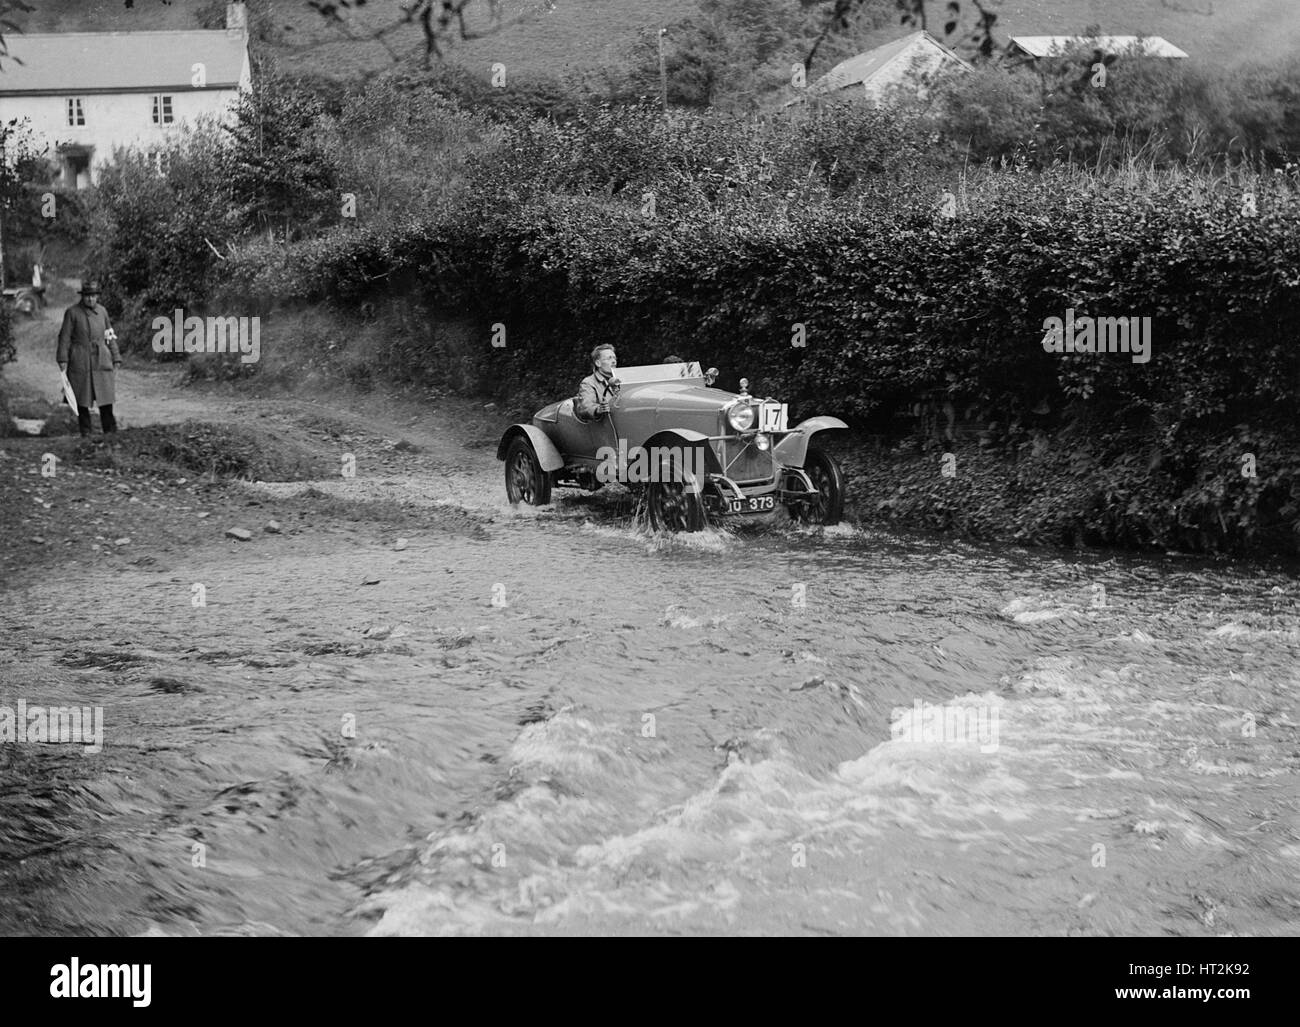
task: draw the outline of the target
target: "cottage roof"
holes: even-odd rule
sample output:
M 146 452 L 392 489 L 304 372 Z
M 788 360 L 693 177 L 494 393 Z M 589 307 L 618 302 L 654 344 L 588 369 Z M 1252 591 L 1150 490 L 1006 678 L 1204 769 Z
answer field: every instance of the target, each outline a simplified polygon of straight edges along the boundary
M 1160 36 L 1012 36 L 1011 43 L 1032 57 L 1038 58 L 1060 54 L 1081 47 L 1089 47 L 1102 50 L 1105 54 L 1118 54 L 1136 48 L 1145 56 L 1169 58 L 1185 58 L 1189 55 Z
M 945 54 L 963 66 L 970 67 L 959 56 L 924 30 L 909 34 L 891 42 L 850 58 L 838 64 L 808 87 L 810 93 L 834 92 L 838 90 L 863 84 L 881 72 L 895 60 L 911 50 L 929 46 Z
M 0 63 L 0 95 L 193 90 L 194 63 L 204 64 L 205 89 L 237 88 L 247 54 L 245 34 L 226 30 L 179 30 L 30 34 L 4 34 L 10 55 Z

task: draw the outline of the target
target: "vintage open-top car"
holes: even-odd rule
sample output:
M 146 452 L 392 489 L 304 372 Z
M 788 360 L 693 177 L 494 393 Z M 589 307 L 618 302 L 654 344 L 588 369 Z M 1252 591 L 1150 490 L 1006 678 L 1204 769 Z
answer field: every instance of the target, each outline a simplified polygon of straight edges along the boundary
M 510 503 L 549 504 L 552 487 L 573 487 L 593 491 L 614 480 L 644 494 L 652 527 L 678 531 L 700 531 L 711 517 L 763 517 L 783 506 L 796 520 L 816 524 L 837 524 L 842 514 L 845 491 L 843 473 L 833 456 L 809 443 L 817 432 L 848 427 L 842 420 L 829 416 L 812 417 L 789 429 L 786 406 L 774 399 L 750 396 L 746 379 L 741 379 L 739 394 L 712 388 L 717 370 L 702 371 L 697 361 L 617 368 L 617 390 L 609 412 L 586 420 L 575 411 L 575 399 L 552 403 L 536 413 L 529 424 L 513 424 L 503 435 L 496 456 L 505 462 L 505 485 Z

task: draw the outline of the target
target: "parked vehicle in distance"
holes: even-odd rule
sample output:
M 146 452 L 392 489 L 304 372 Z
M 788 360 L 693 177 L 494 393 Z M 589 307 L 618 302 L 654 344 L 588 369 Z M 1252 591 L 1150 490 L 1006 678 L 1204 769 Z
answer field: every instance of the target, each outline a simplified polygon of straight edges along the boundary
M 787 406 L 774 399 L 750 396 L 747 379 L 741 379 L 739 394 L 712 388 L 718 370 L 702 371 L 697 361 L 617 368 L 618 389 L 609 414 L 585 421 L 575 411 L 573 398 L 553 403 L 536 412 L 530 424 L 513 424 L 503 435 L 496 454 L 504 463 L 508 501 L 547 505 L 554 487 L 569 487 L 594 491 L 615 480 L 644 493 L 652 527 L 676 531 L 698 531 L 712 518 L 769 516 L 783 506 L 796 521 L 828 525 L 840 521 L 846 486 L 840 466 L 828 452 L 810 444 L 819 431 L 848 428 L 843 420 L 825 415 L 806 419 L 792 429 L 787 426 Z
M 29 317 L 36 317 L 44 308 L 43 290 L 39 290 L 31 286 L 24 286 L 3 288 L 3 300 L 13 310 Z
M 38 316 L 43 310 L 45 305 L 45 289 L 41 264 L 35 261 L 32 269 L 31 284 L 4 288 L 0 292 L 6 305 L 12 309 L 33 318 Z

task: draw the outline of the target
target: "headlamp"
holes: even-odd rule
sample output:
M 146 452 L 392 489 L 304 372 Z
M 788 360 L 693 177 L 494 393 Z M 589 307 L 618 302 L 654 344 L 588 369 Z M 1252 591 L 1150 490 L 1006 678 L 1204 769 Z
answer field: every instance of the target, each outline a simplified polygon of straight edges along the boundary
M 756 422 L 756 413 L 755 408 L 752 404 L 744 403 L 737 403 L 731 407 L 727 415 L 728 423 L 732 430 L 739 432 L 747 431 L 753 428 Z

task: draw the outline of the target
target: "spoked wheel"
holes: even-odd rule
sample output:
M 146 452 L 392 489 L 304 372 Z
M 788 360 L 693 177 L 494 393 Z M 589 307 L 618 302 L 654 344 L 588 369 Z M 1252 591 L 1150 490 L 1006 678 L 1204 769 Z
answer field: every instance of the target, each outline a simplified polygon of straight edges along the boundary
M 542 470 L 532 446 L 527 439 L 521 437 L 513 440 L 508 448 L 505 461 L 505 482 L 508 500 L 512 505 L 521 502 L 536 506 L 545 505 L 550 502 L 551 484 L 549 475 Z
M 818 492 L 816 500 L 791 504 L 790 511 L 792 518 L 808 524 L 832 525 L 839 523 L 842 517 L 845 489 L 843 473 L 837 461 L 825 451 L 815 448 L 809 448 L 805 456 L 803 469 Z
M 675 457 L 665 454 L 659 466 L 659 480 L 648 484 L 645 494 L 651 527 L 655 530 L 694 532 L 702 530 L 707 521 L 702 489 L 693 490 L 694 478 Z

